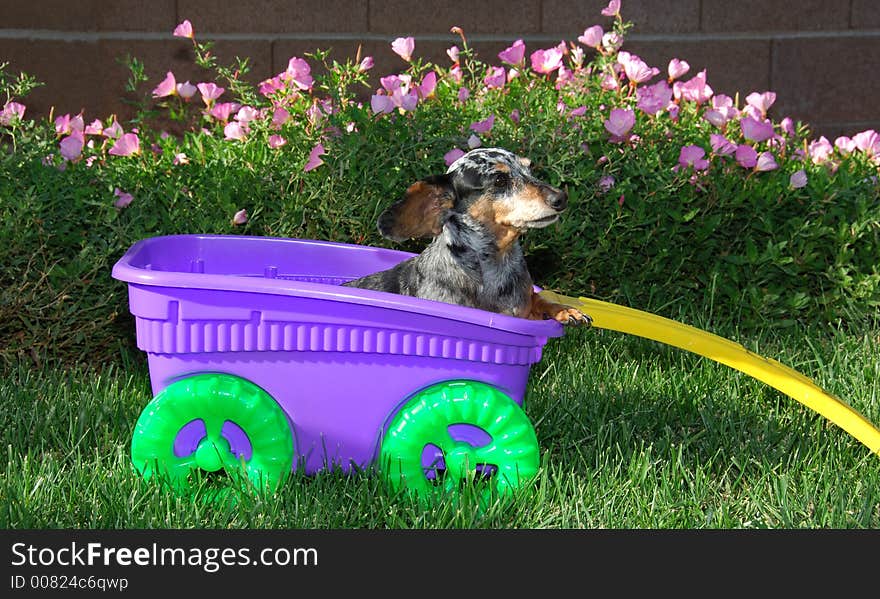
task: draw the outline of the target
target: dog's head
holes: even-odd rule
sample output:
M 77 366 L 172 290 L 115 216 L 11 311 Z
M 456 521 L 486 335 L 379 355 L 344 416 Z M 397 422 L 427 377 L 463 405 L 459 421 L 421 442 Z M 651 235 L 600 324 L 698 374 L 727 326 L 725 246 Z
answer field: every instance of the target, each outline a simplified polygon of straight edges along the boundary
M 529 169 L 530 161 L 503 149 L 495 148 L 480 148 L 467 153 L 452 164 L 445 174 L 430 176 L 411 185 L 403 198 L 381 214 L 378 220 L 378 229 L 384 237 L 397 241 L 422 237 L 433 237 L 441 234 L 444 224 L 455 215 L 460 215 L 478 222 L 494 235 L 502 245 L 514 240 L 524 229 L 543 227 L 555 222 L 567 204 L 567 193 L 534 178 Z

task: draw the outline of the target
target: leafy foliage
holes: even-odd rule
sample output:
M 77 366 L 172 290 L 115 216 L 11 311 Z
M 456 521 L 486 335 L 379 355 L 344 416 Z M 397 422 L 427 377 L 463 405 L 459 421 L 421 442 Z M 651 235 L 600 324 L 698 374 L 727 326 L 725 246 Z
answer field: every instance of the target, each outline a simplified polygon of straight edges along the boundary
M 0 78 L 7 99 L 0 127 L 0 315 L 1 355 L 7 360 L 24 353 L 82 361 L 111 359 L 132 338 L 123 285 L 109 279 L 110 267 L 132 243 L 146 236 L 177 233 L 232 233 L 313 238 L 387 246 L 375 230 L 376 216 L 414 180 L 444 170 L 452 151 L 480 144 L 505 147 L 531 159 L 537 175 L 568 190 L 571 204 L 560 225 L 524 237 L 527 257 L 536 282 L 569 294 L 585 294 L 676 317 L 684 305 L 707 304 L 718 326 L 734 325 L 744 329 L 809 322 L 859 324 L 875 318 L 880 301 L 880 193 L 877 180 L 880 145 L 864 131 L 861 149 L 852 141 L 811 140 L 808 126 L 766 119 L 767 100 L 714 97 L 703 73 L 683 83 L 680 64 L 666 82 L 636 57 L 620 49 L 630 25 L 615 15 L 609 33 L 579 37 L 580 42 L 520 55 L 516 44 L 502 54 L 509 64 L 489 65 L 472 52 L 462 31 L 450 67 L 411 58 L 406 72 L 384 78 L 374 94 L 368 88 L 371 57 L 337 60 L 322 51 L 291 60 L 289 68 L 256 88 L 246 83 L 247 59 L 220 66 L 207 44 L 191 39 L 207 80 L 197 88 L 177 83 L 170 72 L 124 126 L 113 117 L 86 125 L 81 115 L 48 121 L 23 119 L 9 107 L 35 84 L 25 76 Z M 746 146 L 766 159 L 750 167 L 714 145 L 721 135 L 736 148 Z M 645 108 L 647 87 L 672 96 L 663 107 Z M 762 141 L 742 124 L 748 118 L 773 133 Z M 129 56 L 133 87 L 143 80 L 143 64 Z M 706 161 L 685 161 L 684 147 L 695 146 Z M 223 85 L 216 97 L 204 84 Z

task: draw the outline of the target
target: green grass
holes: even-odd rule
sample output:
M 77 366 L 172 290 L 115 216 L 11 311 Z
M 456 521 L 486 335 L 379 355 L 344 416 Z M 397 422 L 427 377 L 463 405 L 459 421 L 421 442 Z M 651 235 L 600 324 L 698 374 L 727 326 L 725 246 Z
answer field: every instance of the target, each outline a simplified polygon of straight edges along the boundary
M 144 356 L 123 349 L 119 362 L 99 369 L 37 367 L 23 361 L 7 369 L 0 385 L 0 433 L 5 460 L 0 477 L 0 526 L 7 528 L 203 528 L 443 528 L 447 527 L 700 528 L 880 528 L 880 461 L 861 444 L 813 412 L 759 382 L 720 365 L 659 344 L 609 332 L 575 330 L 549 344 L 542 362 L 533 367 L 526 410 L 535 424 L 544 460 L 537 483 L 510 501 L 481 509 L 474 496 L 441 497 L 426 506 L 390 491 L 376 474 L 326 472 L 313 477 L 294 475 L 274 497 L 232 496 L 225 502 L 206 500 L 206 490 L 180 498 L 140 479 L 131 469 L 128 455 L 131 431 L 140 411 L 151 396 Z M 814 378 L 819 385 L 843 398 L 875 423 L 880 421 L 880 330 L 857 333 L 830 332 L 826 329 L 746 338 L 727 335 Z M 206 489 L 225 486 L 223 479 L 206 482 Z

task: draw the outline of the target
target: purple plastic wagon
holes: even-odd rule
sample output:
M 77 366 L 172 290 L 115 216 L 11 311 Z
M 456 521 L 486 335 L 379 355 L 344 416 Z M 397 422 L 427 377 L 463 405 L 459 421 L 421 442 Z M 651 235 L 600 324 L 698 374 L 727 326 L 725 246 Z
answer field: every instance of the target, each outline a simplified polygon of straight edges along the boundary
M 192 470 L 244 469 L 247 479 L 260 488 L 276 489 L 295 468 L 311 474 L 323 468 L 360 469 L 377 466 L 394 487 L 424 492 L 435 486 L 455 489 L 463 480 L 486 479 L 501 493 L 518 486 L 538 472 L 539 450 L 534 430 L 521 407 L 531 364 L 538 362 L 547 339 L 564 333 L 558 322 L 527 320 L 429 300 L 340 286 L 345 281 L 388 268 L 413 254 L 371 247 L 315 241 L 261 237 L 182 235 L 147 238 L 133 245 L 113 267 L 113 277 L 128 283 L 130 310 L 135 317 L 138 347 L 147 353 L 154 396 L 134 427 L 131 452 L 134 465 L 145 478 L 158 477 L 178 489 L 187 488 Z

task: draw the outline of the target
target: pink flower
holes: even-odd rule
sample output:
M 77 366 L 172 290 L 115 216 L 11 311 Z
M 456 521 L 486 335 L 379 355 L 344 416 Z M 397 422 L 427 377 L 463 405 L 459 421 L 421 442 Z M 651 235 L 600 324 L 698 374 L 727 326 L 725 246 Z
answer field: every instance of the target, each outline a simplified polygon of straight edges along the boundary
M 612 53 L 617 51 L 623 45 L 623 39 L 617 32 L 611 31 L 604 34 L 602 40 L 602 46 L 606 52 Z
M 9 125 L 15 122 L 23 119 L 26 107 L 22 104 L 11 101 L 5 104 L 2 111 L 0 114 L 0 125 Z
M 190 81 L 185 81 L 187 82 L 177 84 L 176 90 L 179 97 L 185 100 L 188 100 L 193 97 L 198 90 L 197 87 L 191 84 Z
M 248 132 L 247 124 L 236 121 L 228 122 L 224 127 L 224 139 L 229 140 L 235 140 L 242 141 L 245 139 Z
M 569 114 L 570 117 L 578 117 L 586 115 L 587 107 L 583 105 L 570 111 Z
M 521 118 L 521 114 L 519 110 L 517 109 L 513 109 L 510 114 L 509 117 L 511 121 L 517 124 L 519 123 Z
M 275 134 L 268 138 L 268 144 L 271 149 L 276 149 L 286 144 L 287 140 L 283 137 L 279 135 Z
M 720 121 L 723 120 L 722 124 L 739 115 L 739 111 L 733 106 L 733 100 L 728 96 L 721 94 L 712 97 L 712 111 L 718 114 L 714 114 L 706 118 L 715 124 L 711 119 L 713 118 Z M 720 127 L 722 125 L 715 125 Z
M 152 96 L 155 98 L 159 98 L 171 96 L 177 94 L 177 87 L 175 78 L 172 72 L 168 71 L 165 78 L 152 92 Z
M 489 68 L 488 72 L 483 81 L 487 88 L 500 88 L 504 86 L 506 79 L 505 68 L 494 66 Z
M 457 83 L 461 82 L 463 78 L 463 72 L 458 64 L 449 69 L 449 74 L 452 80 Z
M 245 225 L 248 221 L 247 209 L 241 209 L 234 214 L 232 221 L 233 225 Z
M 54 122 L 55 131 L 57 136 L 69 134 L 71 130 L 70 125 L 70 117 L 69 112 L 68 114 L 62 115 L 56 118 Z
M 746 103 L 759 111 L 762 116 L 766 116 L 767 112 L 776 100 L 776 94 L 771 91 L 766 91 L 762 93 L 753 92 L 746 97 Z
M 856 148 L 862 152 L 871 153 L 877 152 L 877 147 L 880 142 L 880 135 L 873 128 L 854 135 L 852 139 Z
M 242 106 L 238 111 L 235 116 L 235 120 L 240 122 L 245 123 L 252 121 L 256 119 L 260 116 L 260 111 L 253 107 L 249 106 Z
M 373 95 L 371 98 L 371 108 L 374 114 L 384 114 L 392 112 L 394 109 L 395 105 L 392 99 L 386 95 Z
M 773 136 L 773 124 L 769 120 L 761 122 L 750 117 L 744 117 L 740 122 L 743 135 L 746 139 L 757 142 L 765 141 Z
M 458 159 L 465 155 L 465 152 L 460 149 L 456 148 L 444 154 L 444 160 L 447 167 L 452 165 Z
M 358 71 L 363 72 L 370 70 L 374 67 L 374 60 L 372 56 L 365 56 L 359 64 Z
M 433 71 L 429 71 L 424 77 L 421 83 L 417 87 L 418 94 L 421 99 L 424 99 L 433 96 L 437 82 L 437 74 Z
M 467 101 L 470 96 L 470 90 L 466 87 L 460 87 L 458 94 L 458 100 L 463 103 Z
M 757 156 L 755 170 L 759 172 L 774 170 L 778 168 L 778 164 L 776 162 L 774 157 L 771 152 L 766 151 Z
M 724 94 L 718 94 L 712 98 L 712 104 L 713 108 L 719 109 L 724 108 L 733 107 L 733 99 L 728 96 Z
M 685 61 L 674 58 L 669 62 L 667 70 L 670 82 L 677 79 L 688 73 L 690 69 L 690 65 Z
M 668 105 L 672 98 L 672 90 L 666 81 L 660 81 L 652 85 L 637 87 L 637 108 L 648 114 L 653 115 L 662 110 Z
M 780 123 L 780 127 L 784 133 L 790 136 L 794 136 L 796 133 L 796 131 L 793 120 L 789 117 L 784 117 Z
M 608 4 L 601 12 L 602 15 L 612 17 L 619 16 L 619 13 L 621 5 L 621 0 L 611 0 Z
M 723 113 L 718 110 L 712 109 L 706 111 L 703 115 L 704 119 L 709 122 L 716 127 L 721 128 L 727 122 L 727 118 Z
M 579 70 L 582 68 L 585 55 L 584 49 L 579 46 L 574 46 L 572 43 L 571 54 L 571 59 L 575 70 Z
M 108 126 L 103 129 L 102 133 L 106 138 L 117 139 L 121 137 L 124 133 L 123 128 L 119 125 L 118 121 L 114 119 L 112 123 Z
M 201 94 L 204 102 L 207 106 L 209 106 L 224 93 L 225 89 L 211 82 L 197 84 L 197 88 Z
M 808 147 L 808 152 L 814 164 L 820 164 L 827 161 L 830 158 L 834 148 L 826 137 L 822 136 L 817 140 L 811 142 Z
M 736 145 L 729 141 L 725 136 L 718 134 L 710 134 L 710 143 L 712 150 L 716 155 L 723 156 L 733 154 L 737 149 Z
M 69 119 L 69 132 L 84 132 L 84 120 L 81 112 L 75 116 Z
M 190 162 L 189 158 L 187 157 L 185 153 L 176 153 L 171 164 L 176 165 L 184 165 Z
M 635 123 L 635 114 L 633 110 L 616 108 L 612 110 L 608 119 L 604 121 L 604 126 L 612 135 L 611 141 L 621 141 L 623 137 L 631 130 Z
M 447 49 L 446 52 L 450 59 L 454 63 L 458 63 L 459 60 L 460 50 L 456 45 L 454 45 Z
M 623 66 L 624 72 L 631 83 L 636 84 L 648 81 L 659 73 L 659 69 L 649 66 L 637 56 L 624 51 L 621 51 L 618 55 L 618 63 Z
M 325 150 L 322 144 L 318 143 L 310 152 L 308 161 L 304 167 L 305 172 L 311 171 L 324 163 L 320 156 L 326 154 Z
M 706 170 L 709 166 L 709 162 L 705 158 L 705 151 L 702 147 L 694 145 L 688 145 L 681 148 L 679 159 L 678 158 L 679 167 L 684 168 L 691 167 L 695 170 Z
M 320 108 L 317 103 L 313 103 L 306 110 L 306 116 L 309 123 L 313 126 L 317 126 L 324 118 L 324 114 Z
M 854 140 L 846 136 L 841 136 L 835 139 L 834 145 L 840 152 L 842 154 L 846 155 L 851 153 L 856 149 L 856 145 Z
M 292 56 L 289 60 L 287 69 L 279 76 L 286 81 L 291 81 L 301 90 L 308 90 L 312 88 L 314 81 L 310 73 L 310 66 L 304 59 Z
M 140 141 L 138 135 L 134 133 L 125 133 L 117 140 L 108 152 L 110 155 L 121 156 L 129 156 L 137 154 L 140 152 Z
M 739 145 L 736 150 L 735 155 L 737 161 L 742 167 L 752 169 L 757 163 L 758 156 L 755 149 L 747 145 Z
M 401 57 L 404 61 L 410 62 L 412 58 L 412 54 L 414 50 L 415 42 L 413 37 L 399 37 L 394 40 L 391 45 L 393 51 Z
M 100 135 L 103 133 L 104 129 L 102 121 L 100 119 L 96 119 L 84 128 L 84 133 L 88 135 Z
M 492 128 L 494 124 L 495 119 L 495 115 L 493 114 L 486 119 L 482 121 L 475 122 L 470 125 L 470 129 L 476 133 L 488 133 Z
M 399 88 L 394 91 L 391 98 L 395 105 L 406 111 L 414 111 L 419 101 L 418 90 L 414 89 L 404 93 L 403 88 Z
M 599 180 L 597 184 L 598 187 L 601 192 L 604 193 L 608 192 L 615 184 L 615 178 L 611 175 L 603 175 Z
M 512 65 L 518 65 L 523 62 L 525 53 L 525 45 L 522 39 L 517 39 L 512 45 L 499 53 L 498 56 L 500 60 Z
M 264 80 L 259 84 L 258 91 L 264 96 L 268 96 L 282 89 L 284 89 L 285 85 L 280 76 L 276 76 L 272 78 Z
M 239 109 L 240 105 L 234 102 L 227 102 L 223 103 L 218 103 L 211 107 L 207 114 L 222 122 L 227 122 L 232 114 Z
M 84 144 L 83 132 L 74 130 L 71 134 L 63 139 L 59 144 L 61 156 L 66 160 L 71 161 L 75 160 L 80 157 Z
M 581 36 L 577 37 L 579 42 L 586 46 L 598 49 L 601 45 L 604 32 L 600 25 L 595 25 L 586 29 Z
M 712 89 L 706 82 L 706 71 L 703 70 L 687 82 L 676 82 L 673 88 L 675 99 L 679 98 L 701 104 L 708 101 L 714 93 Z
M 403 86 L 404 83 L 409 84 L 409 77 L 407 74 L 405 79 L 398 75 L 388 75 L 380 78 L 380 84 L 386 91 L 391 92 Z
M 482 143 L 481 139 L 477 135 L 473 134 L 468 138 L 467 142 L 469 149 L 475 149 L 481 147 Z
M 192 25 L 190 21 L 186 19 L 177 25 L 173 31 L 173 35 L 176 37 L 181 37 L 186 38 L 193 39 L 193 29 Z
M 114 203 L 114 206 L 121 209 L 126 207 L 132 202 L 134 198 L 130 193 L 124 192 L 117 187 L 114 190 L 114 194 L 117 198 Z
M 278 107 L 274 109 L 272 118 L 270 126 L 274 129 L 279 129 L 284 125 L 290 117 L 290 113 L 285 109 L 281 107 Z
M 808 178 L 803 168 L 790 175 L 790 179 L 789 184 L 792 189 L 798 189 L 807 186 Z
M 549 74 L 562 66 L 563 54 L 558 46 L 553 48 L 537 50 L 530 55 L 531 66 L 534 71 L 541 74 Z
M 600 81 L 600 85 L 602 89 L 609 91 L 617 90 L 619 86 L 618 80 L 614 74 L 606 72 L 602 76 Z

